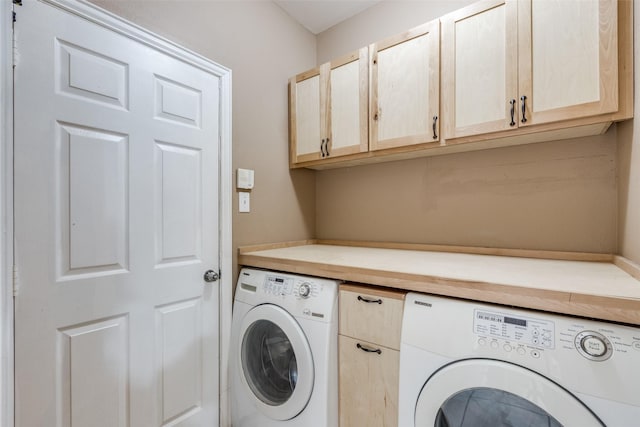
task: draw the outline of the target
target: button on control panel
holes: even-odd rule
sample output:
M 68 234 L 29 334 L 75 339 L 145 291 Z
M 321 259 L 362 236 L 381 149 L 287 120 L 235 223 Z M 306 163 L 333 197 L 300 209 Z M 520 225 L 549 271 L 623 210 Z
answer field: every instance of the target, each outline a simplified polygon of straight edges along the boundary
M 301 283 L 298 287 L 298 295 L 303 298 L 307 298 L 311 295 L 312 285 L 307 282 L 303 282 L 305 283 Z
M 597 332 L 586 330 L 576 335 L 575 340 L 575 346 L 579 353 L 588 359 L 596 361 L 603 361 L 609 359 L 613 352 L 613 348 L 611 342 L 603 335 Z

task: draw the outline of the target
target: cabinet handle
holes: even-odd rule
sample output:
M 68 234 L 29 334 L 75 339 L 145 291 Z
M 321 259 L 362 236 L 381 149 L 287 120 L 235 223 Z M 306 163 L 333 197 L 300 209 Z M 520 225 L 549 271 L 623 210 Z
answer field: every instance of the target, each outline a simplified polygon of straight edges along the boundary
M 357 342 L 356 347 L 359 349 L 366 352 L 371 353 L 375 353 L 380 354 L 382 353 L 381 349 L 377 348 L 378 349 L 371 348 L 364 346 Z
M 325 142 L 325 153 L 328 158 L 329 156 L 329 152 L 328 145 L 330 140 L 328 137 Z
M 516 100 L 514 99 L 513 98 L 510 102 L 511 106 L 510 115 L 511 115 L 511 119 L 510 126 L 515 126 L 514 116 L 515 114 L 515 108 Z
M 526 101 L 527 97 L 523 95 L 522 97 L 521 95 L 522 107 L 522 118 L 521 122 L 523 123 L 527 122 L 526 113 Z
M 324 147 L 325 141 L 325 139 L 322 139 L 321 144 L 321 157 L 325 157 Z
M 373 303 L 382 304 L 383 301 L 380 299 L 371 299 L 363 297 L 359 295 L 357 298 L 358 300 L 366 303 Z
M 433 138 L 434 140 L 438 138 L 436 131 L 436 125 L 438 117 L 437 115 L 434 115 L 433 118 L 432 131 L 433 129 Z

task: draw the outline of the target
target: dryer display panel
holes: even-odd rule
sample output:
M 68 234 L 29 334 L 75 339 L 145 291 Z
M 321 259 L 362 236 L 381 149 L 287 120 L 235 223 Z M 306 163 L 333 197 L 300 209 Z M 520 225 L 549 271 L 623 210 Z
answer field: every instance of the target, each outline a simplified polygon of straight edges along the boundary
M 266 294 L 279 295 L 290 295 L 293 290 L 293 284 L 294 280 L 291 278 L 274 275 L 266 275 L 264 282 L 264 291 Z
M 554 323 L 550 321 L 513 315 L 502 313 L 476 309 L 474 312 L 474 332 L 478 335 L 498 338 L 522 344 L 551 349 L 555 347 L 555 330 Z

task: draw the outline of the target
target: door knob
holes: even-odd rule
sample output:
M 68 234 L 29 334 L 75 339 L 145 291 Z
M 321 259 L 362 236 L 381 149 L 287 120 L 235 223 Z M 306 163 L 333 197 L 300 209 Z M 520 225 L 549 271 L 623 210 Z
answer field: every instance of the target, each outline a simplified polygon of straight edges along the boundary
M 204 274 L 204 278 L 205 282 L 216 282 L 219 278 L 219 274 L 213 270 L 207 270 Z

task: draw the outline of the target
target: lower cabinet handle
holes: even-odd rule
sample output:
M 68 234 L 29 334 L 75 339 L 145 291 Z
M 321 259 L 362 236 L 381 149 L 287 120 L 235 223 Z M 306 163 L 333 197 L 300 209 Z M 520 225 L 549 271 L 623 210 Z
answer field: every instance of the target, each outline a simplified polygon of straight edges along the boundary
M 366 303 L 373 303 L 382 304 L 383 301 L 380 299 L 371 299 L 363 297 L 359 295 L 357 298 L 358 300 Z
M 356 347 L 359 349 L 366 352 L 371 353 L 375 353 L 380 354 L 382 353 L 381 349 L 377 348 L 378 349 L 371 348 L 364 346 L 357 342 Z
M 526 113 L 526 100 L 527 98 L 524 94 L 522 97 L 521 95 L 522 107 L 522 117 L 521 121 L 522 123 L 526 123 L 527 122 Z

